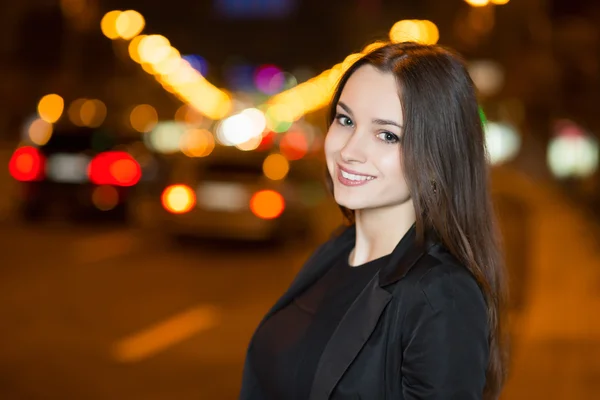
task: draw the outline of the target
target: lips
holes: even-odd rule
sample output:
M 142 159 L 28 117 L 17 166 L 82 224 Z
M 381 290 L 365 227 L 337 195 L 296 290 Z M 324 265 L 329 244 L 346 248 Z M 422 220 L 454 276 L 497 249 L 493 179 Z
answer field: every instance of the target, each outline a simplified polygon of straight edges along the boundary
M 355 186 L 361 186 L 367 184 L 377 178 L 369 175 L 361 174 L 355 171 L 349 170 L 338 165 L 337 166 L 337 177 L 339 182 L 346 186 L 354 187 Z M 354 180 L 347 178 L 342 175 L 342 171 L 347 174 L 356 175 L 363 177 L 370 177 L 371 179 Z

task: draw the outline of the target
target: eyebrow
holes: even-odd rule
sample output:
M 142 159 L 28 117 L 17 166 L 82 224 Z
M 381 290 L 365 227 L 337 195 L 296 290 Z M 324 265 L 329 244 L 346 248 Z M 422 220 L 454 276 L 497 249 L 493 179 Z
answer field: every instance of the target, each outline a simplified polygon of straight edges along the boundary
M 374 119 L 373 118 L 372 123 L 379 125 L 388 125 L 395 126 L 401 129 L 402 129 L 402 125 L 397 123 L 397 122 L 391 120 L 381 119 Z M 339 100 L 338 104 L 341 108 L 345 110 L 350 116 L 354 116 L 350 108 L 344 103 L 340 101 Z

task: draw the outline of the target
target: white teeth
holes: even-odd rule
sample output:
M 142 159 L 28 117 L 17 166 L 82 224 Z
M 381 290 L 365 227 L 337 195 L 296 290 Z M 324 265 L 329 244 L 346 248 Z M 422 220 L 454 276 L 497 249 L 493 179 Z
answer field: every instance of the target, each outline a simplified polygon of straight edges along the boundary
M 360 181 L 371 180 L 375 178 L 371 176 L 360 175 L 350 174 L 342 170 L 340 170 L 343 177 L 350 180 L 356 181 Z

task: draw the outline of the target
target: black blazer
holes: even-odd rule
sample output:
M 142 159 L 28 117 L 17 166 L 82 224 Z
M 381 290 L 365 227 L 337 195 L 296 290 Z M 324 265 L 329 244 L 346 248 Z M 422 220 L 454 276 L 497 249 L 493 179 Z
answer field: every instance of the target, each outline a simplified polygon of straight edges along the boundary
M 356 299 L 344 316 L 324 350 L 318 365 L 309 400 L 346 399 L 382 400 L 387 399 L 481 399 L 485 382 L 485 374 L 489 356 L 486 304 L 481 290 L 470 272 L 449 253 L 434 234 L 429 233 L 421 245 L 417 243 L 414 224 L 395 249 L 388 264 L 378 272 Z M 352 226 L 318 248 L 302 268 L 289 288 L 266 315 L 261 324 L 316 281 L 342 253 L 354 246 L 355 230 Z M 261 354 L 254 354 L 251 340 L 247 352 L 239 400 L 266 400 L 254 373 L 251 359 Z

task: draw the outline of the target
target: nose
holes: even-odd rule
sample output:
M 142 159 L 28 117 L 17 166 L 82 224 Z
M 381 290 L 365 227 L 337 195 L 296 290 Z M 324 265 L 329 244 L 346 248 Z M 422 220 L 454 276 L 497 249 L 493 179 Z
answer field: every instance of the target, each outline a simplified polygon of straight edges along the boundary
M 344 145 L 340 151 L 340 156 L 343 161 L 349 163 L 364 163 L 367 157 L 366 154 L 366 148 L 365 143 L 361 143 L 361 138 L 359 132 L 355 131 L 349 138 Z

